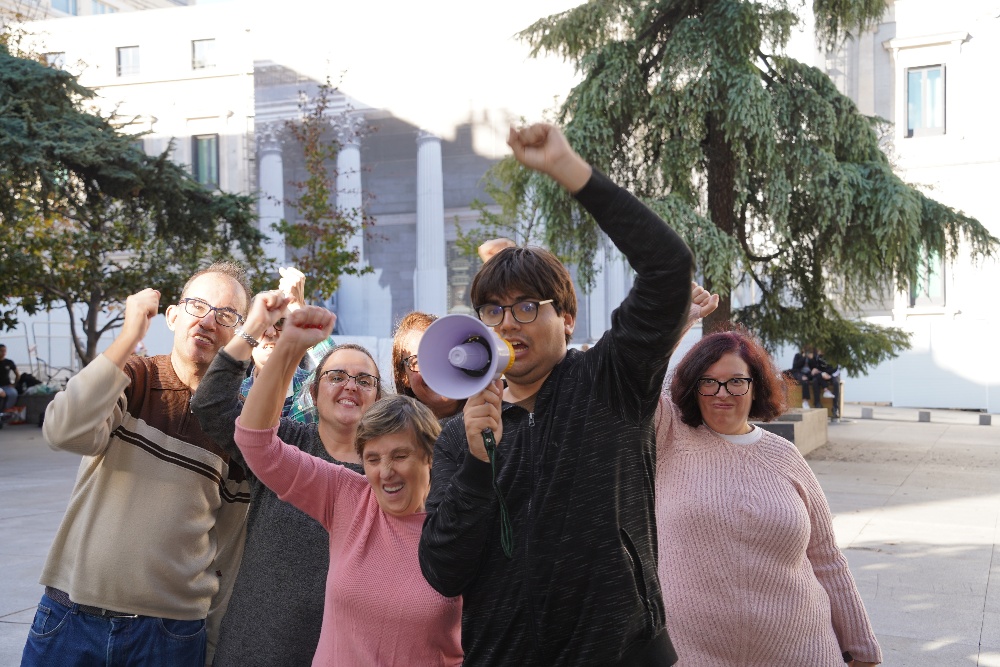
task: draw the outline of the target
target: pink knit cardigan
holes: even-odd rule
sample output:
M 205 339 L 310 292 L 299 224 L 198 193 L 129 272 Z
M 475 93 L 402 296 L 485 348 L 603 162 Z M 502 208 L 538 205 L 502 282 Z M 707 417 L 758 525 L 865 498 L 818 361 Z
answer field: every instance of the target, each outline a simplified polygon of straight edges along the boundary
M 366 477 L 339 465 L 324 461 L 279 440 L 276 429 L 257 430 L 245 429 L 237 423 L 235 439 L 252 471 L 283 500 L 292 504 L 319 521 L 330 532 L 330 560 L 321 633 L 313 666 L 369 666 L 378 667 L 449 666 L 462 664 L 463 656 L 460 639 L 461 598 L 445 598 L 431 588 L 423 577 L 418 564 L 418 545 L 425 513 L 396 518 L 383 512 Z
M 819 667 L 843 667 L 843 650 L 862 661 L 881 662 L 881 653 L 846 560 L 836 544 L 830 509 L 813 473 L 792 443 L 765 430 L 754 444 L 732 444 L 702 425 L 695 429 L 685 425 L 675 404 L 664 394 L 657 415 L 656 520 L 658 533 L 659 575 L 664 600 L 668 630 L 679 655 L 678 667 L 745 667 L 781 665 Z

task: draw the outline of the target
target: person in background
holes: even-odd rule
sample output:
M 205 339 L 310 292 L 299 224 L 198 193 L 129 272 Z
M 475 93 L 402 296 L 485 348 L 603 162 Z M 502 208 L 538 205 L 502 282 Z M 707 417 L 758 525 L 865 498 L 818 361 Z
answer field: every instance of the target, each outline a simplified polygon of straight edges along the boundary
M 222 627 L 214 667 L 299 667 L 312 664 L 320 634 L 329 555 L 328 536 L 322 524 L 277 496 L 251 470 L 247 470 L 251 498 L 245 550 Z M 277 419 L 279 437 L 288 444 L 329 463 L 364 473 L 355 446 L 355 435 L 363 413 L 382 395 L 377 365 L 365 347 L 351 344 L 332 347 L 321 360 L 309 391 L 318 415 L 316 423 L 303 423 L 288 417 Z M 289 379 L 282 387 L 260 387 L 263 372 L 277 359 L 284 331 L 244 404 L 237 392 L 260 336 L 286 315 L 290 298 L 278 290 L 257 294 L 243 327 L 212 363 L 190 407 L 204 428 L 242 467 L 247 465 L 233 438 L 238 415 L 251 409 L 251 399 L 260 391 L 268 406 L 279 398 L 283 406 Z M 284 361 L 279 359 L 279 374 L 284 375 Z M 297 369 L 301 354 L 293 365 Z
M 0 344 L 0 411 L 13 407 L 17 401 L 18 395 L 15 386 L 19 376 L 17 368 L 14 362 L 6 357 L 7 350 L 6 345 Z
M 748 420 L 771 421 L 784 410 L 784 385 L 775 365 L 759 341 L 742 328 L 708 334 L 695 344 L 673 370 L 668 391 L 661 396 L 656 428 L 657 449 L 655 491 L 659 581 L 668 613 L 668 626 L 683 667 L 762 667 L 779 664 L 818 667 L 867 667 L 881 662 L 881 652 L 846 560 L 836 544 L 829 505 L 813 473 L 792 442 L 752 424 Z
M 516 243 L 512 240 L 508 238 L 501 237 L 492 239 L 486 241 L 479 246 L 477 250 L 479 256 L 483 263 L 485 263 L 503 249 L 510 247 L 516 247 Z
M 799 383 L 801 390 L 804 408 L 808 408 L 810 401 L 810 390 L 812 383 L 812 378 L 810 364 L 814 356 L 814 352 L 812 348 L 802 347 L 800 351 L 796 352 L 793 358 L 792 368 L 785 371 L 785 375 L 791 378 Z
M 840 420 L 840 399 L 841 389 L 840 376 L 841 372 L 839 366 L 831 363 L 826 360 L 821 349 L 817 348 L 809 362 L 812 390 L 813 404 L 815 408 L 822 408 L 822 397 L 825 390 L 829 390 L 832 397 L 832 404 L 831 419 Z
M 460 413 L 466 400 L 456 400 L 441 396 L 427 386 L 420 372 L 417 354 L 418 347 L 425 331 L 437 318 L 431 314 L 415 311 L 405 315 L 397 326 L 393 339 L 392 363 L 395 386 L 397 393 L 413 397 L 430 408 L 438 420 L 443 420 Z
M 258 345 L 252 348 L 252 364 L 250 372 L 240 385 L 240 396 L 245 400 L 257 377 L 269 358 L 280 335 L 283 319 L 279 319 L 266 329 L 261 336 Z M 287 308 L 290 313 L 305 304 L 305 275 L 293 267 L 283 268 L 278 269 L 281 276 L 278 289 L 289 298 Z M 310 374 L 304 369 L 298 367 L 287 389 L 281 417 L 289 416 L 296 397 L 304 388 L 305 383 Z M 299 421 L 313 421 L 311 412 L 300 412 Z
M 506 247 L 487 261 L 472 282 L 470 295 L 479 319 L 512 345 L 515 357 L 504 386 L 498 381 L 468 399 L 461 419 L 448 420 L 435 446 L 432 485 L 420 548 L 420 567 L 426 579 L 441 595 L 463 595 L 462 643 L 468 665 L 566 666 L 670 665 L 677 659 L 664 626 L 665 615 L 656 574 L 656 540 L 653 526 L 654 414 L 668 360 L 686 325 L 694 257 L 680 237 L 645 205 L 584 161 L 555 126 L 540 124 L 510 131 L 508 141 L 518 162 L 551 177 L 585 207 L 637 271 L 633 288 L 616 312 L 610 330 L 586 352 L 566 349 L 575 327 L 576 295 L 570 272 L 551 252 L 540 248 Z
M 429 487 L 433 444 L 441 428 L 430 409 L 410 397 L 394 395 L 376 402 L 365 414 L 357 431 L 356 453 L 363 461 L 364 475 L 311 455 L 283 441 L 280 435 L 278 390 L 286 385 L 304 351 L 330 335 L 335 317 L 323 308 L 305 307 L 290 315 L 274 353 L 237 422 L 236 441 L 253 473 L 276 493 L 321 523 L 329 533 L 329 566 L 321 633 L 313 665 L 376 665 L 380 667 L 447 666 L 463 664 L 460 636 L 461 598 L 442 596 L 431 588 L 420 575 L 417 552 Z M 332 370 L 323 375 L 324 384 L 337 388 L 363 381 L 358 371 Z
M 160 293 L 151 287 L 127 297 L 122 328 L 112 344 L 72 378 L 46 409 L 42 433 L 51 447 L 83 456 L 74 489 L 39 580 L 46 587 L 29 630 L 21 662 L 23 667 L 119 664 L 157 664 L 181 667 L 201 667 L 211 661 L 216 631 L 240 559 L 250 491 L 242 470 L 190 415 L 190 400 L 220 348 L 229 342 L 245 316 L 251 293 L 244 269 L 231 263 L 216 263 L 193 275 L 183 287 L 181 299 L 166 308 L 166 324 L 174 333 L 171 354 L 143 357 L 132 354 L 159 310 Z

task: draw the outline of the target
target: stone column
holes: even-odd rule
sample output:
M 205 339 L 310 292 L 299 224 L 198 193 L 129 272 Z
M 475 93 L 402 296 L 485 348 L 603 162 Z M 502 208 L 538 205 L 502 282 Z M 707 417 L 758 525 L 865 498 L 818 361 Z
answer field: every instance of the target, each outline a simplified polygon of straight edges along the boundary
M 421 130 L 417 137 L 417 219 L 416 268 L 414 274 L 414 309 L 441 316 L 447 314 L 447 276 L 444 225 L 442 155 L 440 138 Z
M 360 276 L 342 274 L 337 298 L 338 331 L 345 335 L 387 337 L 391 335 L 391 293 L 388 286 L 380 287 L 381 269 Z M 336 195 L 338 209 L 346 218 L 350 219 L 355 231 L 348 241 L 347 248 L 358 250 L 357 267 L 363 267 L 367 265 L 364 255 L 364 234 L 362 209 L 364 205 L 361 178 L 360 137 L 363 122 L 361 118 L 349 116 L 341 120 L 338 129 L 338 136 L 341 146 L 337 159 Z
M 284 219 L 285 209 L 283 162 L 279 135 L 280 125 L 276 123 L 260 124 L 255 130 L 259 165 L 259 197 L 258 201 L 259 229 L 266 237 L 264 248 L 266 255 L 280 265 L 286 261 L 284 239 L 282 235 L 271 229 L 271 224 L 276 224 Z

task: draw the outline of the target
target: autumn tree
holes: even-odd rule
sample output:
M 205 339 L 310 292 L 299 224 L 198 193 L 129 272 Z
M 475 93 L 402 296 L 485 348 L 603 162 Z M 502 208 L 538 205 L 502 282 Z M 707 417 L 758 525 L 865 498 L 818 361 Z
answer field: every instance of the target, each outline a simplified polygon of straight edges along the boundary
M 94 95 L 71 74 L 14 54 L 0 42 L 0 273 L 4 277 L 0 305 L 5 327 L 15 326 L 18 307 L 30 314 L 63 307 L 67 312 L 77 356 L 86 364 L 96 356 L 99 338 L 122 322 L 125 297 L 149 285 L 160 290 L 162 307 L 175 302 L 188 275 L 214 260 L 237 259 L 255 274 L 263 272 L 262 236 L 257 227 L 253 197 L 210 191 L 194 180 L 184 168 L 170 161 L 168 152 L 150 157 L 137 146 L 135 137 L 121 132 L 109 118 L 84 110 L 83 103 Z
M 536 53 L 555 53 L 573 62 L 583 77 L 560 108 L 558 118 L 573 146 L 594 165 L 637 194 L 681 232 L 694 250 L 704 285 L 724 296 L 719 311 L 706 321 L 706 330 L 733 317 L 755 329 L 770 346 L 808 341 L 820 345 L 852 372 L 863 372 L 909 345 L 902 330 L 878 327 L 846 316 L 890 289 L 905 289 L 918 278 L 928 256 L 955 257 L 960 249 L 979 258 L 996 252 L 998 241 L 979 222 L 929 198 L 897 177 L 878 142 L 880 119 L 863 116 L 822 71 L 782 54 L 804 3 L 787 0 L 591 0 L 575 8 L 540 20 L 521 33 Z M 542 181 L 536 190 L 546 219 L 547 243 L 562 256 L 579 264 L 584 280 L 591 280 L 597 227 L 560 189 Z M 830 49 L 877 22 L 886 8 L 884 0 L 814 0 L 817 36 Z M 740 285 L 754 284 L 760 296 L 757 302 L 733 311 L 728 294 Z
M 284 236 L 286 245 L 295 250 L 297 268 L 307 275 L 312 296 L 321 300 L 333 295 L 339 287 L 341 275 L 360 275 L 374 271 L 370 265 L 359 265 L 360 248 L 350 246 L 351 238 L 374 223 L 363 209 L 337 206 L 337 157 L 342 147 L 338 129 L 363 133 L 365 128 L 353 121 L 349 114 L 332 114 L 330 107 L 337 90 L 329 80 L 318 86 L 315 94 L 300 101 L 300 118 L 287 120 L 283 127 L 297 157 L 301 159 L 305 178 L 291 182 L 296 194 L 285 202 L 298 214 L 295 220 L 282 220 L 274 228 Z

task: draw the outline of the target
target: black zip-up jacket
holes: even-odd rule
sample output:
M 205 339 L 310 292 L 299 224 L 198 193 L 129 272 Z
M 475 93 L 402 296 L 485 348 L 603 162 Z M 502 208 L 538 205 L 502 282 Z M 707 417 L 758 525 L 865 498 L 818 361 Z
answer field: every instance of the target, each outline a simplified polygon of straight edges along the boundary
M 656 658 L 645 664 L 670 665 L 676 658 L 664 629 L 664 611 L 657 575 L 653 485 L 655 466 L 654 414 L 671 351 L 684 331 L 690 300 L 693 257 L 681 238 L 641 202 L 597 171 L 576 196 L 625 255 L 637 274 L 630 294 L 612 316 L 612 328 L 587 352 L 572 350 L 554 368 L 537 395 L 533 414 L 513 404 L 504 403 L 502 440 L 498 444 L 497 478 L 511 517 L 514 545 L 511 560 L 501 552 L 499 507 L 491 486 L 491 465 L 469 455 L 462 417 L 449 421 L 435 445 L 431 489 L 419 552 L 420 565 L 429 584 L 445 596 L 463 595 L 462 641 L 467 665 L 543 666 L 620 664 L 645 650 L 656 636 Z

